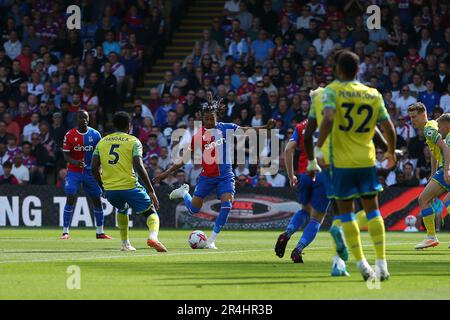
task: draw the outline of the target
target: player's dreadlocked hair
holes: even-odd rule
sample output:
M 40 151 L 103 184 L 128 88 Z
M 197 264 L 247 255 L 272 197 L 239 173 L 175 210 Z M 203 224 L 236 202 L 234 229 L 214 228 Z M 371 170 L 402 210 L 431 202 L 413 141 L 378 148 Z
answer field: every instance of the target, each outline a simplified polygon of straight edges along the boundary
M 212 112 L 216 114 L 218 114 L 219 111 L 221 107 L 223 99 L 222 98 L 214 99 L 211 93 L 207 97 L 208 101 L 202 104 L 202 110 L 201 108 L 202 115 L 206 112 Z

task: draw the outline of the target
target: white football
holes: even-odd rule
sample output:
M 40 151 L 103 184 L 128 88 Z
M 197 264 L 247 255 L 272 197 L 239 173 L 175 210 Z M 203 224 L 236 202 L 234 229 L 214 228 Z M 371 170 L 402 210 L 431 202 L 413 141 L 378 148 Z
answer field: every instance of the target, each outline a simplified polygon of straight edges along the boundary
M 412 215 L 409 215 L 405 218 L 405 222 L 406 226 L 410 227 L 414 227 L 416 225 L 417 219 L 416 217 Z
M 197 230 L 190 232 L 190 234 L 188 240 L 189 244 L 192 249 L 204 249 L 207 243 L 207 239 L 206 235 L 203 231 Z

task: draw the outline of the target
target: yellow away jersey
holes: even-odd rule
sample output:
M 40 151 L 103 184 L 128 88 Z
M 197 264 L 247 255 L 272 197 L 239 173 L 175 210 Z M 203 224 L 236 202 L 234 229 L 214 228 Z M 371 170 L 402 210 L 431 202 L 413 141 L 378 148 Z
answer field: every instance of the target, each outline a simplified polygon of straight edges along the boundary
M 444 166 L 443 165 L 444 158 L 441 150 L 437 144 L 442 138 L 441 135 L 438 130 L 438 126 L 437 121 L 433 120 L 429 120 L 425 125 L 424 130 L 424 134 L 427 143 L 434 158 L 439 161 L 438 167 Z
M 115 132 L 101 139 L 97 145 L 93 155 L 99 155 L 102 169 L 102 179 L 104 190 L 127 190 L 135 188 L 137 184 L 137 178 L 133 166 L 133 157 L 138 156 L 142 157 L 142 144 L 136 137 L 122 132 Z
M 331 134 L 330 147 L 330 163 L 337 168 L 362 168 L 375 166 L 376 155 L 373 140 L 376 124 L 389 118 L 382 96 L 376 89 L 368 87 L 357 81 L 334 81 L 326 87 L 322 97 L 323 105 L 323 109 L 327 108 L 331 108 L 335 110 L 334 122 Z
M 320 128 L 320 126 L 322 122 L 323 117 L 322 108 L 323 104 L 322 102 L 323 98 L 324 88 L 319 88 L 317 89 L 316 90 L 316 95 L 312 97 L 312 99 L 310 111 L 308 117 L 311 118 L 316 119 L 318 128 Z M 321 149 L 323 154 L 323 159 L 326 164 L 330 164 L 330 154 L 329 150 L 330 140 L 330 135 L 325 141 Z

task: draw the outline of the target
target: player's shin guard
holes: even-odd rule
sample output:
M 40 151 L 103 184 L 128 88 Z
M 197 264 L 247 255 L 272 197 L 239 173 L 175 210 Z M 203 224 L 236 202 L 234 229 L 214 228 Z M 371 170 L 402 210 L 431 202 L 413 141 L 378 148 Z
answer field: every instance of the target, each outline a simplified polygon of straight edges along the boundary
M 147 226 L 150 232 L 149 239 L 154 240 L 158 240 L 158 235 L 160 223 L 159 217 L 157 213 L 154 213 L 149 216 L 148 217 L 146 221 Z
M 357 261 L 366 260 L 363 253 L 362 246 L 360 236 L 360 231 L 353 212 L 350 213 L 339 215 L 341 221 L 346 241 Z
M 68 205 L 66 204 L 64 208 L 63 219 L 63 229 L 64 227 L 63 233 L 68 233 L 69 231 L 69 227 L 71 223 L 73 213 L 74 209 L 74 206 Z
M 188 193 L 186 193 L 183 198 L 185 203 L 185 205 L 188 210 L 191 214 L 195 214 L 199 212 L 200 208 L 196 208 L 192 206 L 192 196 Z
M 308 220 L 309 216 L 307 211 L 303 209 L 300 209 L 302 210 L 297 211 L 292 217 L 286 229 L 286 232 L 289 237 L 293 234 Z
M 218 217 L 216 220 L 213 230 L 214 233 L 218 234 L 223 226 L 224 226 L 226 222 L 230 211 L 232 206 L 232 203 L 229 201 L 223 201 L 221 205 L 221 209 Z
M 363 210 L 361 210 L 355 214 L 355 217 L 358 225 L 360 229 L 364 228 L 368 226 L 368 219 L 365 211 Z
M 297 248 L 301 249 L 302 250 L 305 248 L 313 241 L 317 234 L 320 228 L 321 224 L 321 222 L 313 218 L 311 218 L 308 224 L 305 228 L 303 232 L 302 236 L 297 246 Z
M 376 253 L 376 260 L 385 260 L 385 230 L 384 221 L 381 215 L 379 210 L 375 210 L 367 213 L 368 225 L 368 231 L 374 245 Z
M 125 213 L 123 213 L 117 212 L 116 216 L 117 220 L 117 224 L 120 234 L 121 240 L 123 241 L 127 241 L 128 239 L 128 232 L 129 226 L 128 228 L 129 222 L 129 216 Z
M 94 208 L 94 212 L 96 223 L 96 233 L 98 234 L 102 234 L 103 232 L 104 218 L 103 209 L 101 208 Z
M 423 209 L 422 212 L 421 212 L 424 224 L 427 231 L 427 235 L 431 237 L 435 237 L 436 236 L 435 225 L 435 214 L 432 208 L 425 208 L 427 209 Z

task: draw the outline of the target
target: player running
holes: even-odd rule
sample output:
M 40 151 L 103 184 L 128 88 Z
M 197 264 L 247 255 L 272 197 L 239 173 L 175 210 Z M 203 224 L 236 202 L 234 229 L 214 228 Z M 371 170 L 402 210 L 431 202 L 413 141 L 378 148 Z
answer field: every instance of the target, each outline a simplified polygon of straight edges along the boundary
M 63 217 L 63 233 L 60 239 L 65 240 L 69 239 L 69 227 L 71 222 L 79 186 L 82 184 L 85 193 L 92 200 L 94 207 L 94 212 L 96 223 L 96 239 L 111 239 L 111 237 L 105 234 L 103 230 L 104 217 L 101 199 L 102 190 L 92 175 L 91 166 L 91 161 L 93 152 L 97 144 L 101 138 L 101 134 L 96 130 L 88 126 L 89 120 L 89 114 L 84 110 L 80 110 L 77 114 L 77 127 L 72 129 L 66 133 L 64 140 L 63 147 L 64 158 L 67 163 L 67 174 L 65 188 L 65 193 L 67 200 L 64 210 Z
M 385 107 L 382 96 L 376 89 L 367 87 L 356 80 L 359 64 L 359 57 L 351 52 L 345 51 L 339 54 L 336 72 L 339 79 L 327 86 L 323 95 L 323 119 L 320 127 L 316 154 L 318 158 L 323 158 L 324 146 L 326 139 L 330 134 L 329 150 L 331 179 L 334 188 L 332 197 L 337 200 L 339 216 L 345 236 L 346 241 L 357 261 L 357 266 L 365 280 L 378 276 L 381 281 L 389 279 L 389 275 L 385 253 L 385 235 L 384 222 L 379 210 L 377 194 L 383 189 L 377 178 L 375 163 L 375 149 L 373 139 L 377 122 L 381 125 L 388 144 L 388 150 L 385 156 L 395 162 L 395 154 L 396 136 L 394 127 Z M 361 198 L 362 205 L 367 215 L 369 234 L 374 244 L 376 255 L 376 265 L 379 270 L 379 275 L 375 273 L 365 258 L 362 248 L 359 228 L 354 216 L 354 202 L 355 198 Z
M 311 216 L 297 245 L 290 255 L 294 263 L 303 262 L 302 255 L 304 249 L 313 241 L 319 230 L 325 216 L 329 202 L 328 198 L 332 193 L 331 183 L 326 171 L 318 173 L 315 179 L 305 172 L 312 162 L 308 162 L 305 143 L 310 142 L 312 147 L 312 134 L 315 130 L 317 125 L 315 121 L 316 117 L 316 109 L 320 107 L 321 98 L 324 88 L 319 88 L 310 93 L 312 104 L 309 119 L 298 124 L 291 139 L 286 147 L 285 154 L 285 160 L 287 172 L 291 187 L 296 187 L 298 192 L 299 201 L 302 206 L 301 210 L 294 214 L 285 232 L 279 236 L 275 247 L 276 256 L 283 257 L 287 243 L 294 232 L 298 230 L 304 223 Z M 348 258 L 348 251 L 340 229 L 337 228 L 331 233 L 335 242 L 337 253 L 333 263 L 332 276 L 345 276 L 349 275 L 346 269 L 345 262 Z M 300 148 L 301 152 L 299 158 L 297 171 L 298 177 L 294 175 L 293 164 L 294 151 L 297 144 Z M 310 121 L 314 122 L 316 126 L 311 129 Z M 320 169 L 315 162 L 315 168 Z
M 133 251 L 137 250 L 131 244 L 128 237 L 129 225 L 128 209 L 131 207 L 136 214 L 141 214 L 147 218 L 146 222 L 150 233 L 146 244 L 160 252 L 167 252 L 165 246 L 158 240 L 159 222 L 159 217 L 156 210 L 159 210 L 159 202 L 144 166 L 142 158 L 142 144 L 137 138 L 129 134 L 131 122 L 130 117 L 127 112 L 117 112 L 113 118 L 113 125 L 117 131 L 105 137 L 98 143 L 93 155 L 92 164 L 92 171 L 95 178 L 105 191 L 105 195 L 107 199 L 113 206 L 117 208 L 117 223 L 120 233 L 122 244 L 121 251 Z M 146 190 L 138 181 L 138 177 L 142 180 Z
M 197 184 L 192 197 L 189 193 L 189 186 L 185 184 L 171 192 L 169 196 L 171 200 L 180 198 L 184 198 L 184 203 L 191 214 L 195 214 L 199 212 L 203 204 L 204 198 L 215 191 L 218 199 L 221 201 L 221 208 L 210 237 L 208 239 L 206 249 L 217 249 L 215 242 L 217 236 L 226 222 L 234 199 L 235 190 L 234 175 L 232 168 L 231 152 L 229 143 L 227 145 L 227 135 L 231 133 L 235 133 L 238 128 L 244 132 L 250 129 L 260 130 L 261 129 L 271 129 L 275 123 L 274 119 L 269 120 L 267 126 L 255 127 L 241 127 L 232 123 L 223 123 L 217 121 L 217 112 L 219 111 L 220 101 L 210 101 L 202 106 L 202 127 L 193 137 L 191 143 L 191 151 L 195 152 L 201 149 L 202 155 L 202 171 L 197 181 Z M 154 181 L 159 182 L 164 179 L 172 173 L 183 167 L 184 163 L 179 163 L 173 165 L 160 175 L 154 178 Z
M 448 122 L 448 114 L 441 116 L 438 121 L 432 120 L 428 121 L 425 104 L 418 102 L 408 106 L 408 113 L 411 119 L 412 124 L 415 128 L 423 130 L 426 141 L 430 149 L 432 156 L 431 162 L 432 168 L 432 177 L 425 188 L 420 195 L 418 199 L 421 210 L 421 215 L 427 232 L 427 236 L 423 241 L 416 245 L 415 249 L 423 249 L 440 245 L 436 235 L 435 224 L 435 210 L 433 210 L 433 203 L 434 199 L 441 195 L 446 191 L 449 191 L 450 177 L 449 169 L 450 149 L 447 144 L 449 140 L 447 134 Z M 450 198 L 448 195 L 444 201 L 448 211 L 450 212 Z

